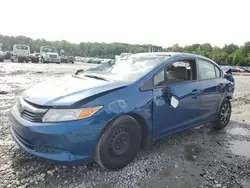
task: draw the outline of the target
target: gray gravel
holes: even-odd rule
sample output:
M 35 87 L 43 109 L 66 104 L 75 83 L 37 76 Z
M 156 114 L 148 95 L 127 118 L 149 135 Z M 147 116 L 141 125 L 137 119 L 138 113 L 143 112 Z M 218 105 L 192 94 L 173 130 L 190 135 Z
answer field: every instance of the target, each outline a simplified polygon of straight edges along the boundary
M 187 188 L 199 187 L 236 188 L 241 187 L 250 188 L 250 97 L 250 76 L 236 76 L 236 89 L 235 98 L 232 102 L 233 106 L 232 118 L 229 126 L 224 130 L 217 132 L 210 128 L 209 125 L 198 128 L 185 131 L 169 137 L 164 140 L 156 142 L 151 149 L 141 151 L 136 159 L 129 165 L 123 169 L 115 172 L 111 172 L 103 170 L 94 163 L 86 165 L 76 166 L 64 166 L 56 164 L 43 160 L 22 152 L 12 140 L 8 132 L 8 115 L 9 109 L 14 103 L 17 96 L 24 90 L 30 86 L 46 79 L 56 77 L 75 72 L 78 68 L 79 69 L 90 65 L 86 64 L 81 64 L 71 65 L 63 64 L 59 65 L 55 64 L 22 64 L 6 62 L 0 64 L 0 160 L 0 187 L 65 187 L 69 188 L 86 187 L 111 188 L 122 187 L 174 188 L 184 187 Z

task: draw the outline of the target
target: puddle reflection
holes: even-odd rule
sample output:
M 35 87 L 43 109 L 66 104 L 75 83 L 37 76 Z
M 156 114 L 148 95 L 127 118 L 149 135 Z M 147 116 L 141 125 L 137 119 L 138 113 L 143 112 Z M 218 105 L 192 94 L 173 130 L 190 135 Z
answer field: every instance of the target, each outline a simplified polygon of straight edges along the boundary
M 237 128 L 233 128 L 229 130 L 228 131 L 229 134 L 235 135 L 250 136 L 250 130 L 246 129 L 247 128 L 238 127 Z
M 230 148 L 233 154 L 243 156 L 249 158 L 250 158 L 250 141 L 246 141 L 234 140 L 235 141 L 231 141 L 232 146 L 231 144 Z

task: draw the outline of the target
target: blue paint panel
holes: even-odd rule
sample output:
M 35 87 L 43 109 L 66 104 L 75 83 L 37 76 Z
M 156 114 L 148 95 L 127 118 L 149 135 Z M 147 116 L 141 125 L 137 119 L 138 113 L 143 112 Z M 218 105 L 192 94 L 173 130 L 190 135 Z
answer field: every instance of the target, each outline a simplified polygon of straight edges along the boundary
M 175 108 L 171 106 L 167 98 L 165 89 L 163 88 L 154 89 L 154 103 L 153 107 L 154 111 L 153 115 L 154 119 L 154 137 L 158 137 L 168 133 L 168 132 L 175 131 L 181 129 L 190 124 L 195 123 L 201 114 L 200 112 L 201 102 L 201 93 L 191 93 L 195 89 L 200 90 L 201 86 L 200 82 L 194 82 L 190 83 L 180 84 L 172 86 L 168 86 L 174 96 L 177 96 L 179 100 L 179 105 Z
M 83 79 L 70 76 L 55 80 L 39 84 L 27 90 L 23 93 L 23 97 L 30 102 L 39 105 L 54 106 L 58 107 L 63 106 L 69 107 L 73 104 L 77 103 L 77 108 L 81 108 L 101 105 L 104 107 L 91 117 L 76 121 L 49 123 L 35 122 L 31 122 L 22 118 L 15 107 L 12 108 L 10 114 L 10 122 L 11 126 L 10 131 L 13 138 L 22 149 L 30 153 L 44 158 L 62 162 L 79 162 L 86 163 L 93 161 L 96 145 L 105 127 L 114 119 L 123 114 L 130 114 L 145 120 L 148 132 L 146 136 L 156 139 L 181 130 L 205 121 L 212 120 L 213 115 L 218 113 L 218 108 L 225 97 L 233 97 L 234 87 L 230 82 L 225 79 L 221 78 L 203 81 L 192 82 L 168 86 L 171 91 L 179 100 L 179 104 L 176 109 L 169 105 L 168 97 L 166 95 L 165 88 L 150 88 L 146 91 L 140 91 L 139 87 L 156 73 L 171 62 L 179 58 L 188 57 L 195 58 L 200 56 L 185 54 L 175 54 L 135 82 L 131 83 L 119 82 L 109 82 L 101 80 L 87 78 Z M 80 102 L 89 97 L 94 96 L 104 92 L 107 92 L 83 103 Z

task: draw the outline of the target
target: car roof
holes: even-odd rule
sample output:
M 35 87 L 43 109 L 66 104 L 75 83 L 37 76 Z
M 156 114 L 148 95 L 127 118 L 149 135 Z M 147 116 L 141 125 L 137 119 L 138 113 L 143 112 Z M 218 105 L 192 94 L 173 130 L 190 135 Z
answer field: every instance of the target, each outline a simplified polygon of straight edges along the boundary
M 216 64 L 217 65 L 218 65 L 217 63 L 210 59 L 204 56 L 190 53 L 176 52 L 146 52 L 142 53 L 136 53 L 129 56 L 135 56 L 133 57 L 139 56 L 137 57 L 142 56 L 148 56 L 152 55 L 159 56 L 166 56 L 179 58 L 177 57 L 195 58 L 200 58 L 205 59 Z

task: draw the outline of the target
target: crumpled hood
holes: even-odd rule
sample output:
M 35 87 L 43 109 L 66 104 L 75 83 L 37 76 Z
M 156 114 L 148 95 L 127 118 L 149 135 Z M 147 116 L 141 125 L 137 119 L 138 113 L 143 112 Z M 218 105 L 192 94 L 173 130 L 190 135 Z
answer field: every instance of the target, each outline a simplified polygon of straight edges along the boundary
M 73 104 L 78 101 L 97 94 L 114 89 L 128 85 L 127 83 L 121 82 L 109 82 L 102 80 L 95 79 L 86 77 L 80 78 L 75 77 L 71 75 L 60 78 L 56 79 L 52 79 L 38 84 L 30 88 L 23 92 L 22 97 L 26 100 L 30 102 L 38 105 L 53 106 L 68 106 Z

